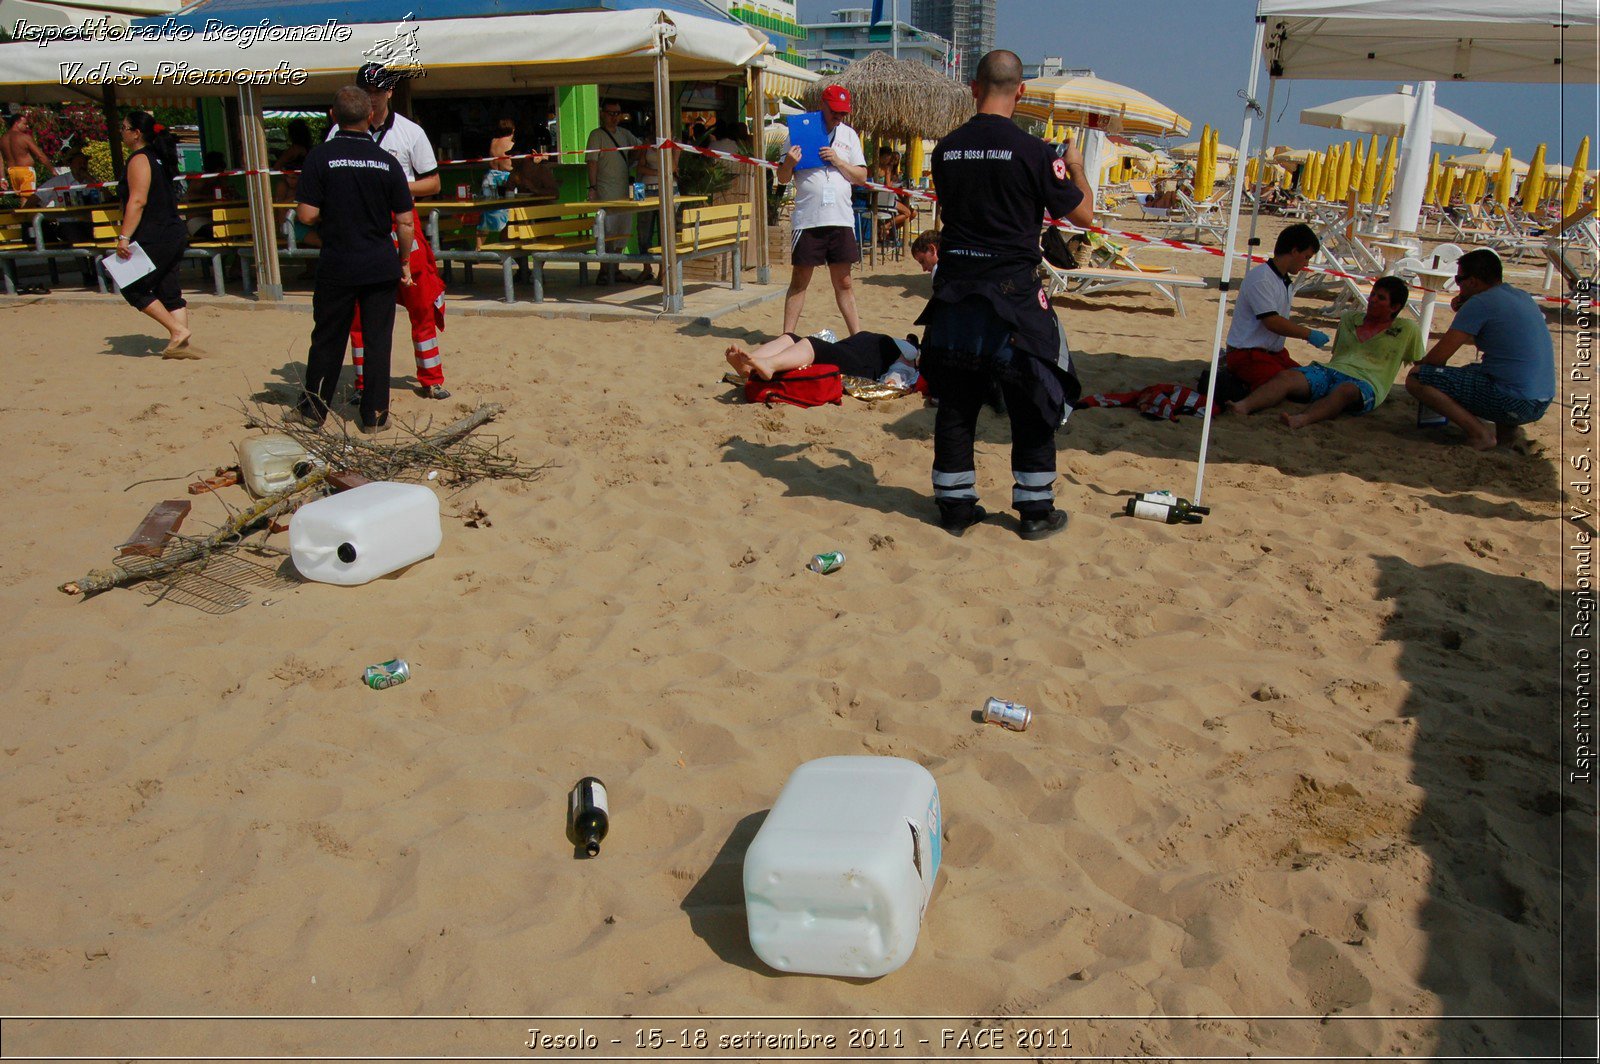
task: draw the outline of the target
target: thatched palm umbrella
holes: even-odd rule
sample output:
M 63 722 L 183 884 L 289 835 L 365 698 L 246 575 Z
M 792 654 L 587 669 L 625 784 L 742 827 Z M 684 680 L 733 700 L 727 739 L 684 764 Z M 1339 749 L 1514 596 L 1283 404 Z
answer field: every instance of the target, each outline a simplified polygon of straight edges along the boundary
M 974 115 L 975 105 L 968 87 L 921 64 L 895 59 L 885 52 L 873 52 L 838 73 L 808 85 L 804 100 L 808 107 L 820 108 L 823 88 L 839 84 L 851 92 L 853 107 L 847 123 L 861 134 L 882 139 L 908 140 L 914 138 L 939 139 Z

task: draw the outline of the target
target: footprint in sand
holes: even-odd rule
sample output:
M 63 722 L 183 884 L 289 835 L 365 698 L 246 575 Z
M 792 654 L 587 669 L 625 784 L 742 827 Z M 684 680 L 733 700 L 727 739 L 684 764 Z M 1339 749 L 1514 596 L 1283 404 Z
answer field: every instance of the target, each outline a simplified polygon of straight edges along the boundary
M 1305 990 L 1308 1003 L 1315 1012 L 1324 1013 L 1347 1010 L 1369 1001 L 1372 995 L 1372 984 L 1333 943 L 1311 932 L 1305 932 L 1289 951 L 1291 979 Z

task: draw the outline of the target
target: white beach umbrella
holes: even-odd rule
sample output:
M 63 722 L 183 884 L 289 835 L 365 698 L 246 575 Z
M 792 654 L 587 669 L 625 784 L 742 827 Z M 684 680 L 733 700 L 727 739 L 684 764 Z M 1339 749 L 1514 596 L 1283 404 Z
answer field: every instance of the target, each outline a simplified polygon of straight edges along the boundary
M 1390 225 L 1397 236 L 1414 237 L 1431 165 L 1432 142 L 1439 136 L 1434 121 L 1444 112 L 1434 105 L 1435 82 L 1430 81 L 1421 82 L 1417 94 L 1404 97 L 1412 106 L 1403 128 L 1413 131 L 1402 137 L 1396 182 L 1390 200 Z
M 1473 154 L 1442 159 L 1442 166 L 1463 170 L 1480 170 L 1498 172 L 1503 164 L 1503 153 L 1480 152 Z M 1519 175 L 1527 173 L 1528 163 L 1512 158 L 1512 172 Z
M 1386 136 L 1404 137 L 1415 110 L 1416 95 L 1411 85 L 1401 85 L 1394 93 L 1350 98 L 1302 110 L 1299 119 L 1304 124 Z M 1494 135 L 1461 116 L 1435 104 L 1432 109 L 1432 143 L 1486 149 L 1493 147 L 1496 139 Z

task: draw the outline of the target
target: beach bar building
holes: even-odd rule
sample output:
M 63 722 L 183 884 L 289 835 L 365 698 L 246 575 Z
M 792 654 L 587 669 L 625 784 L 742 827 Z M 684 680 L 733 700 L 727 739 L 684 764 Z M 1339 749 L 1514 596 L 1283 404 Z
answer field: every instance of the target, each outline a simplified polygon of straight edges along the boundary
M 403 112 L 425 100 L 430 108 L 451 106 L 440 101 L 540 95 L 558 115 L 560 163 L 576 172 L 587 133 L 598 126 L 599 86 L 648 86 L 656 118 L 655 138 L 674 138 L 679 99 L 693 86 L 723 86 L 742 98 L 753 128 L 760 129 L 768 95 L 798 96 L 811 75 L 775 58 L 765 35 L 707 0 L 234 0 L 197 0 L 171 15 L 138 20 L 113 39 L 14 40 L 0 45 L 0 103 L 102 102 L 110 117 L 118 106 L 198 102 L 209 139 L 227 129 L 240 151 L 230 162 L 245 170 L 258 294 L 268 300 L 283 296 L 262 110 L 272 108 L 326 109 L 335 89 L 350 82 L 361 64 L 376 61 L 413 73 L 395 104 Z M 766 281 L 766 182 L 753 180 L 749 247 L 760 281 Z M 674 268 L 675 240 L 662 240 L 663 310 L 682 310 L 682 293 Z M 658 204 L 664 234 L 677 232 L 672 182 L 663 182 Z M 458 144 L 456 130 L 429 128 L 437 146 Z

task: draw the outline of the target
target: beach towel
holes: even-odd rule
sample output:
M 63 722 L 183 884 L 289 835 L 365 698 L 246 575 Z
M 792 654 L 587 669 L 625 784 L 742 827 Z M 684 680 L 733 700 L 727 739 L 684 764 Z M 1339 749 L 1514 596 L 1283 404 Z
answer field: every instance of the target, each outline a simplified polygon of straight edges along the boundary
M 768 381 L 752 377 L 744 383 L 744 393 L 747 401 L 770 406 L 779 402 L 799 407 L 813 407 L 828 404 L 840 404 L 844 393 L 840 368 L 834 365 L 815 363 L 809 366 L 780 372 Z
M 1205 408 L 1205 394 L 1189 387 L 1174 383 L 1158 383 L 1137 391 L 1095 394 L 1079 400 L 1073 407 L 1080 409 L 1090 407 L 1133 407 L 1146 417 L 1176 421 L 1181 414 L 1202 415 Z

